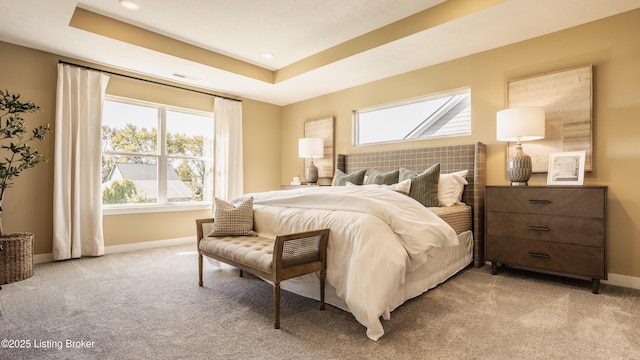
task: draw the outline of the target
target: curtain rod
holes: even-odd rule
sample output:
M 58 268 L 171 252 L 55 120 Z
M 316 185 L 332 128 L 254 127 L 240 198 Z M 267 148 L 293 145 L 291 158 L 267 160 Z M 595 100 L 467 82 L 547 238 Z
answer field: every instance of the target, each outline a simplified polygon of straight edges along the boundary
M 187 88 L 181 86 L 164 83 L 156 81 L 118 73 L 101 69 L 91 67 L 83 65 L 75 64 L 67 61 L 59 60 L 59 63 L 86 69 L 100 72 L 108 74 L 122 77 L 141 81 L 148 82 L 153 84 L 160 85 L 193 92 L 206 95 L 225 99 L 235 101 L 242 102 L 242 100 L 201 91 Z

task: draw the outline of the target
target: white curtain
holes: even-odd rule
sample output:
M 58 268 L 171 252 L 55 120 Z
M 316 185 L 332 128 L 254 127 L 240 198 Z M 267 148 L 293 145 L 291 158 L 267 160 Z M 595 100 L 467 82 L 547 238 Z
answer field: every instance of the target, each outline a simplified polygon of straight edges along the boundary
M 53 259 L 59 260 L 89 256 L 104 255 L 104 243 L 102 225 L 101 168 L 101 122 L 103 101 L 109 77 L 101 73 L 63 64 L 58 64 L 58 76 L 55 127 L 54 184 L 54 220 Z
M 227 201 L 231 200 L 244 194 L 243 173 L 243 157 L 242 126 L 242 102 L 238 101 L 215 97 L 214 102 L 215 141 L 214 158 L 215 173 L 214 182 L 214 196 Z

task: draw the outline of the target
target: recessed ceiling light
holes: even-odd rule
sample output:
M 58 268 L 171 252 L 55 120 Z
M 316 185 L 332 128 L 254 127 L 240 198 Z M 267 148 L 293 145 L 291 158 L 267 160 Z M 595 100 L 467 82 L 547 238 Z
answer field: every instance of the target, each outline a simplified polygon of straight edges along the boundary
M 262 54 L 262 57 L 266 59 L 273 59 L 275 56 L 276 55 L 270 52 L 267 52 Z
M 134 0 L 119 0 L 120 5 L 128 9 L 135 10 L 139 9 L 139 4 Z

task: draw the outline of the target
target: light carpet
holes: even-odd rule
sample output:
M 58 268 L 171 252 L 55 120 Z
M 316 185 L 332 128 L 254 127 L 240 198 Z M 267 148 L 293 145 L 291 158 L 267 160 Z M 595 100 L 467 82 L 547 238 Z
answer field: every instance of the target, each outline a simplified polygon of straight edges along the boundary
M 331 306 L 320 312 L 319 302 L 282 291 L 281 330 L 273 329 L 272 286 L 249 274 L 239 279 L 237 270 L 226 266 L 218 267 L 205 261 L 204 287 L 198 287 L 197 255 L 193 246 L 177 246 L 35 265 L 33 278 L 4 286 L 0 293 L 0 340 L 4 339 L 0 352 L 1 359 L 395 359 L 640 359 L 640 291 L 602 284 L 600 295 L 591 294 L 589 282 L 505 268 L 496 276 L 490 274 L 490 267 L 466 269 L 440 286 L 404 304 L 393 312 L 389 321 L 382 321 L 387 334 L 377 342 L 367 339 L 364 328 L 348 313 Z

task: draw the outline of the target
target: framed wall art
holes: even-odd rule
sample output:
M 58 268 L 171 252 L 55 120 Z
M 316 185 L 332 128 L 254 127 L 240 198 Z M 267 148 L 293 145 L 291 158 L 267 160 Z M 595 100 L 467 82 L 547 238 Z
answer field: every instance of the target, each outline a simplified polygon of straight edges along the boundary
M 536 106 L 545 108 L 545 138 L 540 140 L 526 142 L 526 153 L 532 157 L 532 172 L 537 173 L 546 172 L 549 168 L 550 153 L 564 152 L 585 151 L 585 171 L 593 171 L 592 153 L 593 141 L 592 124 L 593 72 L 592 65 L 580 67 L 511 81 L 507 82 L 507 103 L 509 108 L 528 106 Z M 508 157 L 515 151 L 515 143 L 508 143 Z
M 547 185 L 583 185 L 586 153 L 585 151 L 580 151 L 574 152 L 551 153 L 549 157 L 549 164 L 547 181 Z
M 314 159 L 314 163 L 318 169 L 318 178 L 333 178 L 335 170 L 334 165 L 334 118 L 333 116 L 304 122 L 304 138 L 322 138 L 324 142 L 324 157 L 320 159 Z M 310 159 L 305 159 L 304 164 L 304 168 L 308 167 L 311 161 Z

